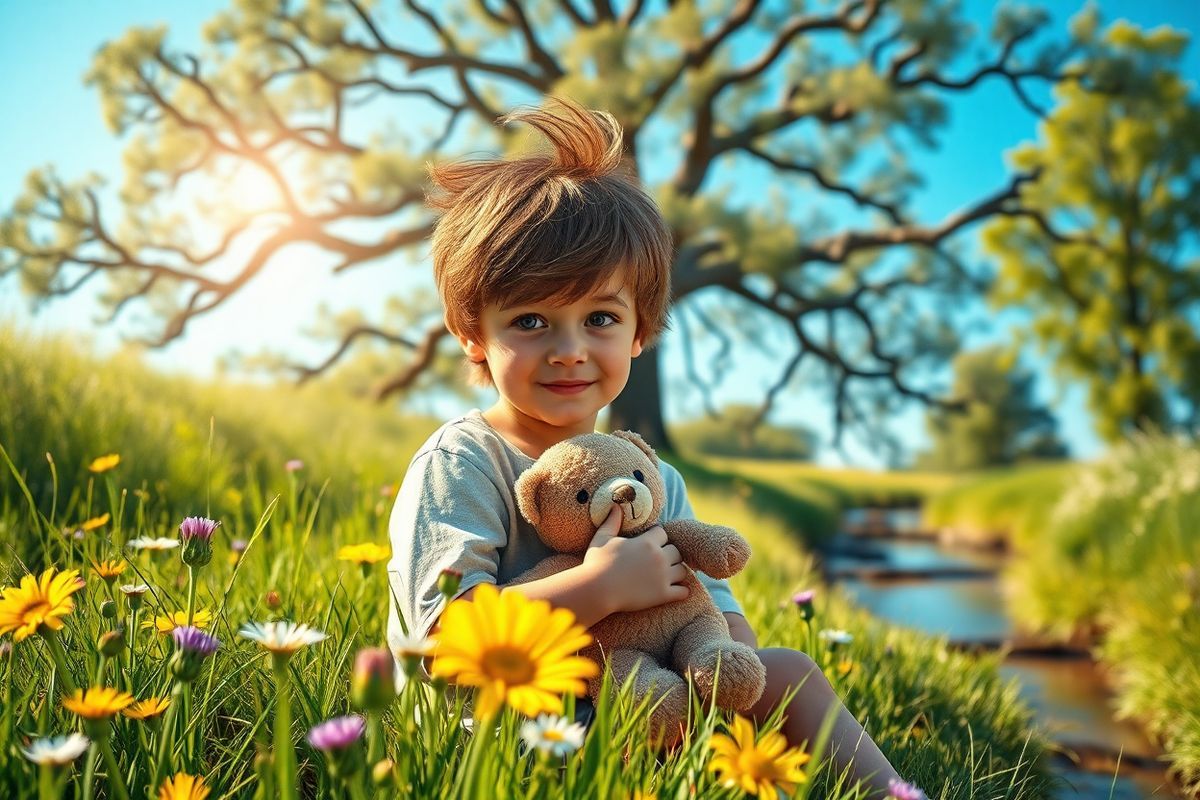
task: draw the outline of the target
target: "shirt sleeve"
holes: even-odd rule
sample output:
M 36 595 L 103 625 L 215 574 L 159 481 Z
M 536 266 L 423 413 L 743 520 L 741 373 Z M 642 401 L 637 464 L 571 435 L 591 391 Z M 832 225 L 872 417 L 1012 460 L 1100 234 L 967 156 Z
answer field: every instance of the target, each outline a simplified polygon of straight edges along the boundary
M 667 462 L 660 460 L 660 472 L 663 478 L 667 496 L 662 518 L 663 522 L 681 519 L 696 519 L 687 494 L 686 485 L 678 471 Z M 735 613 L 744 615 L 743 610 L 731 591 L 727 580 L 713 578 L 698 570 L 696 574 L 700 582 L 708 591 L 719 610 L 724 613 Z
M 453 569 L 463 573 L 458 596 L 484 582 L 496 583 L 500 550 L 508 541 L 509 509 L 493 478 L 466 456 L 435 448 L 415 458 L 403 480 L 388 524 L 393 557 L 389 564 L 389 585 L 393 598 L 389 604 L 388 639 L 393 646 L 404 634 L 425 637 L 447 604 L 438 589 L 438 579 L 443 570 Z

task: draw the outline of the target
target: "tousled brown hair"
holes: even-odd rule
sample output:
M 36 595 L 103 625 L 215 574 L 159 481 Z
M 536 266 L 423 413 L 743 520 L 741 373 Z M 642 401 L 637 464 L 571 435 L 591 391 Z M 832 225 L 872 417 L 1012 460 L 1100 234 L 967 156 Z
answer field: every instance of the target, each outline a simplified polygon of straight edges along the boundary
M 609 113 L 589 110 L 569 99 L 549 98 L 541 108 L 522 107 L 499 119 L 497 123 L 524 122 L 548 138 L 554 150 L 510 159 L 462 160 L 428 167 L 434 188 L 426 201 L 440 215 L 431 241 L 435 280 L 445 308 L 445 321 L 452 333 L 481 342 L 480 313 L 488 303 L 575 302 L 602 285 L 624 266 L 637 313 L 637 334 L 646 346 L 665 329 L 670 298 L 671 234 L 657 206 L 622 165 L 622 129 Z M 486 385 L 492 383 L 487 364 L 472 365 L 471 382 Z

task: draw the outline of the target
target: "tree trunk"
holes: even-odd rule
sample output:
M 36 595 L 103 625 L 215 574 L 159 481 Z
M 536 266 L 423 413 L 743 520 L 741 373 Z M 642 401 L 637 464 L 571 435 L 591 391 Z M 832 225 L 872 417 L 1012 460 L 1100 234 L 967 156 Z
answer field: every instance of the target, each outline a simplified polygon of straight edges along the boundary
M 612 402 L 610 410 L 610 430 L 631 430 L 638 433 L 655 449 L 671 449 L 671 444 L 665 428 L 662 410 L 662 394 L 660 384 L 659 350 L 654 347 L 632 361 L 630 376 L 624 391 Z

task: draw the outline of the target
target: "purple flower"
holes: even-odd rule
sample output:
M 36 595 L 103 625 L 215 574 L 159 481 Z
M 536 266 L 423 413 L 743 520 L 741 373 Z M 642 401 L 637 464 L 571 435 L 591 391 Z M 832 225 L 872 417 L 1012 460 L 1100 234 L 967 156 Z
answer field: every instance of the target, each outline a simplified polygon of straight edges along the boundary
M 895 779 L 889 780 L 888 791 L 888 800 L 928 800 L 927 795 L 919 788 L 912 784 Z
M 193 626 L 181 626 L 173 629 L 172 634 L 177 650 L 190 654 L 195 654 L 202 658 L 212 655 L 221 645 L 216 638 Z
M 815 590 L 810 589 L 795 593 L 792 598 L 793 603 L 799 606 L 804 605 L 810 605 L 813 603 L 815 596 Z
M 304 461 L 297 459 L 290 459 L 285 464 L 285 470 L 290 473 L 298 471 L 304 467 Z
M 342 750 L 351 746 L 362 737 L 365 726 L 365 722 L 362 716 L 354 714 L 331 719 L 312 728 L 307 735 L 307 740 L 312 747 L 325 752 Z
M 232 551 L 237 554 L 243 553 L 248 546 L 247 540 L 241 539 L 235 539 L 230 546 Z
M 179 525 L 180 538 L 185 543 L 193 539 L 199 539 L 206 542 L 210 541 L 216 529 L 221 523 L 207 518 L 199 517 L 188 517 Z

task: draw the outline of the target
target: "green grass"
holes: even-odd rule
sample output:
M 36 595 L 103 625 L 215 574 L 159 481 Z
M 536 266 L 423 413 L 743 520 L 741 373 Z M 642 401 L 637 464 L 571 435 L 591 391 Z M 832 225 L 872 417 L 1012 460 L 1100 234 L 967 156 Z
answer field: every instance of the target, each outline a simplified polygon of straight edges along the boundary
M 339 545 L 385 540 L 390 498 L 380 496 L 380 484 L 396 480 L 427 427 L 348 401 L 282 391 L 203 384 L 155 375 L 126 359 L 96 362 L 62 345 L 32 343 L 8 336 L 5 360 L 3 439 L 17 474 L 31 478 L 38 490 L 7 471 L 0 483 L 0 583 L 8 587 L 38 564 L 85 568 L 95 558 L 121 556 L 121 545 L 136 535 L 170 535 L 183 514 L 203 514 L 208 506 L 222 521 L 214 562 L 199 572 L 197 606 L 216 612 L 211 630 L 225 645 L 207 665 L 180 714 L 174 767 L 205 775 L 218 797 L 249 797 L 268 786 L 276 694 L 269 664 L 253 645 L 235 634 L 244 622 L 283 616 L 328 631 L 330 638 L 292 660 L 291 739 L 297 743 L 299 781 L 307 794 L 336 795 L 322 756 L 302 742 L 305 730 L 330 716 L 347 712 L 351 663 L 358 648 L 383 644 L 387 593 L 385 574 L 334 560 Z M 827 669 L 834 686 L 901 772 L 940 798 L 1044 798 L 1051 782 L 1040 760 L 1045 744 L 1029 733 L 1030 714 L 997 674 L 996 662 L 947 652 L 944 642 L 886 627 L 823 590 L 814 627 L 805 626 L 786 602 L 792 592 L 817 580 L 802 543 L 819 535 L 840 500 L 817 501 L 832 490 L 790 478 L 732 480 L 714 467 L 676 461 L 692 486 L 692 502 L 700 519 L 736 526 L 750 540 L 757 555 L 733 584 L 763 645 L 803 648 Z M 653 786 L 659 797 L 736 797 L 706 771 L 708 738 L 721 719 L 701 714 L 684 750 L 660 761 L 643 745 L 645 717 L 625 701 L 603 704 L 584 748 L 560 769 L 518 749 L 515 716 L 503 719 L 498 734 L 467 735 L 453 722 L 457 710 L 444 696 L 409 690 L 384 719 L 387 747 L 400 779 L 387 797 L 445 797 L 465 785 L 464 796 L 606 798 Z M 16 749 L 27 737 L 70 731 L 76 723 L 59 705 L 61 686 L 42 638 L 18 642 L 0 664 L 0 796 L 15 796 L 37 784 L 38 774 Z M 111 592 L 92 575 L 62 633 L 74 682 L 90 684 L 100 667 L 95 641 L 113 623 L 100 613 Z M 104 681 L 128 684 L 139 698 L 169 691 L 169 646 L 162 635 L 138 629 L 131 665 L 107 664 Z M 187 573 L 176 552 L 130 555 L 128 578 L 154 587 L 142 616 L 186 607 Z M 142 724 L 120 718 L 112 727 L 112 745 L 119 768 L 138 797 L 149 782 L 157 736 Z M 797 797 L 855 798 L 825 766 L 817 766 Z M 856 639 L 835 657 L 815 637 L 816 627 L 851 630 Z M 78 540 L 62 534 L 63 525 L 108 511 L 110 522 Z M 124 459 L 112 472 L 90 477 L 84 465 L 94 456 L 115 451 Z M 229 559 L 229 542 L 238 537 L 253 542 L 236 566 Z M 36 400 L 13 412 L 11 402 L 31 387 Z M 307 466 L 293 475 L 282 469 L 285 458 L 302 458 Z M 82 758 L 70 774 L 77 796 L 81 789 Z M 195 440 L 177 438 L 174 425 L 191 425 Z M 58 485 L 41 453 L 55 452 Z M 418 702 L 426 704 L 420 725 L 412 717 Z M 279 593 L 280 607 L 267 605 L 267 592 Z M 216 415 L 211 457 L 207 424 Z M 109 785 L 102 762 L 97 785 Z M 120 618 L 129 608 L 117 594 Z
M 964 477 L 930 496 L 922 509 L 923 525 L 928 528 L 951 528 L 956 539 L 981 543 L 1000 541 L 1019 547 L 1045 529 L 1047 512 L 1063 493 L 1077 466 L 1070 463 L 1047 463 L 1027 466 L 997 469 Z

